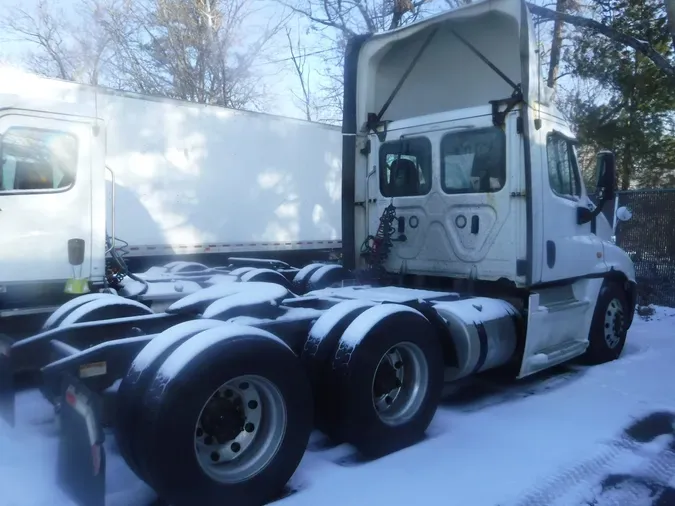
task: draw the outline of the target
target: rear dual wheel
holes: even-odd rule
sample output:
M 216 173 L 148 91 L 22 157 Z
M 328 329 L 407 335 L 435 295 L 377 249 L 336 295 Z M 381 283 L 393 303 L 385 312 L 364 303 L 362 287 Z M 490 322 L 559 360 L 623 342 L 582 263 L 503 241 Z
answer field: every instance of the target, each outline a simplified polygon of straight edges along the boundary
M 430 322 L 418 311 L 403 305 L 387 304 L 370 307 L 351 301 L 336 305 L 325 315 L 328 322 L 331 312 L 338 317 L 332 319 L 334 325 L 320 325 L 321 319 L 314 325 L 322 327 L 313 336 L 325 336 L 313 357 L 305 357 L 305 361 L 314 361 L 309 370 L 320 370 L 322 391 L 317 391 L 317 427 L 333 439 L 350 443 L 368 458 L 376 458 L 409 446 L 422 439 L 439 405 L 443 383 L 444 365 L 441 344 Z
M 136 409 L 136 424 L 126 426 L 124 435 L 132 444 L 128 451 L 135 463 L 137 474 L 155 489 L 162 498 L 177 506 L 199 504 L 204 506 L 230 504 L 258 506 L 274 499 L 291 477 L 303 456 L 312 427 L 312 395 L 306 375 L 294 353 L 272 334 L 250 327 L 227 323 L 195 334 L 172 351 L 168 358 L 158 358 L 159 365 L 143 392 L 137 392 L 136 403 L 140 398 L 144 409 Z

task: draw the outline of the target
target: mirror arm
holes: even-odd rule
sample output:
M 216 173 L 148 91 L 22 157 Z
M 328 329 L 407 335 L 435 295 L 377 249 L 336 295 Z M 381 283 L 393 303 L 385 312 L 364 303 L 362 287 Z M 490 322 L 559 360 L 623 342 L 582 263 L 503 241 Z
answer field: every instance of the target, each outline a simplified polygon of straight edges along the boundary
M 577 224 L 582 225 L 590 222 L 598 216 L 602 211 L 606 202 L 607 201 L 601 200 L 594 210 L 592 211 L 586 207 L 581 206 L 577 207 Z

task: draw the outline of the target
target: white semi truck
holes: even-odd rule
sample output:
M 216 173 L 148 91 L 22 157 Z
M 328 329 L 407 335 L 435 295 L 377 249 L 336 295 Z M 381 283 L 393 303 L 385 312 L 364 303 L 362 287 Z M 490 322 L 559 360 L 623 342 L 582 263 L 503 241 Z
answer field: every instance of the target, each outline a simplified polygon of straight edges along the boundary
M 58 408 L 62 447 L 59 469 L 62 486 L 81 504 L 101 505 L 105 496 L 105 427 L 112 428 L 119 450 L 133 471 L 171 505 L 262 505 L 274 499 L 298 466 L 314 428 L 375 458 L 420 441 L 436 412 L 444 383 L 499 368 L 519 379 L 575 358 L 594 365 L 619 358 L 633 317 L 636 291 L 635 271 L 629 257 L 611 241 L 612 228 L 600 210 L 614 197 L 615 169 L 613 153 L 598 153 L 597 207 L 592 204 L 577 166 L 574 135 L 552 103 L 537 62 L 530 15 L 524 0 L 489 0 L 475 3 L 390 32 L 352 38 L 345 53 L 342 159 L 342 264 L 310 264 L 297 271 L 269 264 L 265 270 L 251 266 L 209 271 L 212 286 L 192 292 L 160 311 L 114 294 L 88 294 L 60 307 L 45 324 L 43 332 L 6 346 L 0 356 L 0 402 L 5 419 L 13 418 L 12 370 L 40 369 L 43 394 Z M 45 109 L 39 115 L 82 126 L 80 146 L 95 143 L 106 127 L 96 118 L 71 118 Z M 2 124 L 25 121 L 26 111 L 3 109 Z M 137 278 L 176 278 L 172 265 Z M 103 180 L 91 180 L 91 192 L 103 194 Z M 90 168 L 103 173 L 103 159 L 97 158 Z M 66 208 L 53 208 L 49 214 L 68 213 Z
M 105 285 L 119 290 L 120 267 L 112 254 L 121 257 L 131 271 L 140 272 L 154 266 L 179 261 L 183 272 L 199 263 L 223 266 L 231 256 L 273 256 L 276 260 L 297 263 L 326 259 L 340 248 L 341 218 L 341 136 L 339 128 L 311 122 L 138 95 L 35 76 L 10 68 L 0 69 L 0 133 L 1 137 L 0 224 L 0 318 L 14 316 L 41 314 L 45 317 L 74 294 L 98 290 Z M 76 265 L 69 263 L 69 249 L 80 256 Z

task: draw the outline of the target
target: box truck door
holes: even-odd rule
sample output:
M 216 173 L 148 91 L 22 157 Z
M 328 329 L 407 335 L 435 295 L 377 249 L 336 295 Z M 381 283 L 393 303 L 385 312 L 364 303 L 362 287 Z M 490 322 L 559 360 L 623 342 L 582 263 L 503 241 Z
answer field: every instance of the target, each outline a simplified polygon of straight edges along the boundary
M 91 122 L 85 121 L 58 119 L 53 116 L 8 110 L 0 114 L 0 290 L 5 291 L 13 284 L 63 282 L 71 277 L 88 277 L 91 267 L 92 205 L 91 172 L 92 136 Z M 68 244 L 71 239 L 84 239 L 83 265 L 73 267 L 69 262 Z

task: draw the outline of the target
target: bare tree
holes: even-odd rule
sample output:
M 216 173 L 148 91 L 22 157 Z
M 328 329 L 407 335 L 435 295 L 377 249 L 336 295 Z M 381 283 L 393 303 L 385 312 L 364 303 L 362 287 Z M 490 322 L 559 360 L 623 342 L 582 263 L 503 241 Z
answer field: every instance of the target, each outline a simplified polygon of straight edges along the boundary
M 675 77 L 675 65 L 647 42 L 636 38 L 629 34 L 622 32 L 593 19 L 564 12 L 558 12 L 532 3 L 528 3 L 528 7 L 533 15 L 551 21 L 561 20 L 561 22 L 567 23 L 582 29 L 586 29 L 609 38 L 616 42 L 632 48 L 649 59 L 663 72 L 668 76 Z
M 93 84 L 102 84 L 127 90 L 237 108 L 261 108 L 264 101 L 265 92 L 261 77 L 254 70 L 256 60 L 264 58 L 272 40 L 280 31 L 289 16 L 283 15 L 260 26 L 254 26 L 255 17 L 264 18 L 264 0 L 79 0 L 77 16 L 69 18 L 58 5 L 58 0 L 40 0 L 33 11 L 18 7 L 12 8 L 0 22 L 0 31 L 11 34 L 12 39 L 30 43 L 31 48 L 22 62 L 30 70 L 44 75 Z
M 311 68 L 308 61 L 307 49 L 302 45 L 299 33 L 295 42 L 293 40 L 292 33 L 288 26 L 286 29 L 286 35 L 288 43 L 288 48 L 291 55 L 290 60 L 300 85 L 300 95 L 294 91 L 291 91 L 298 105 L 302 110 L 305 117 L 308 121 L 313 121 L 313 111 L 316 110 L 315 99 L 312 92 L 311 77 Z

